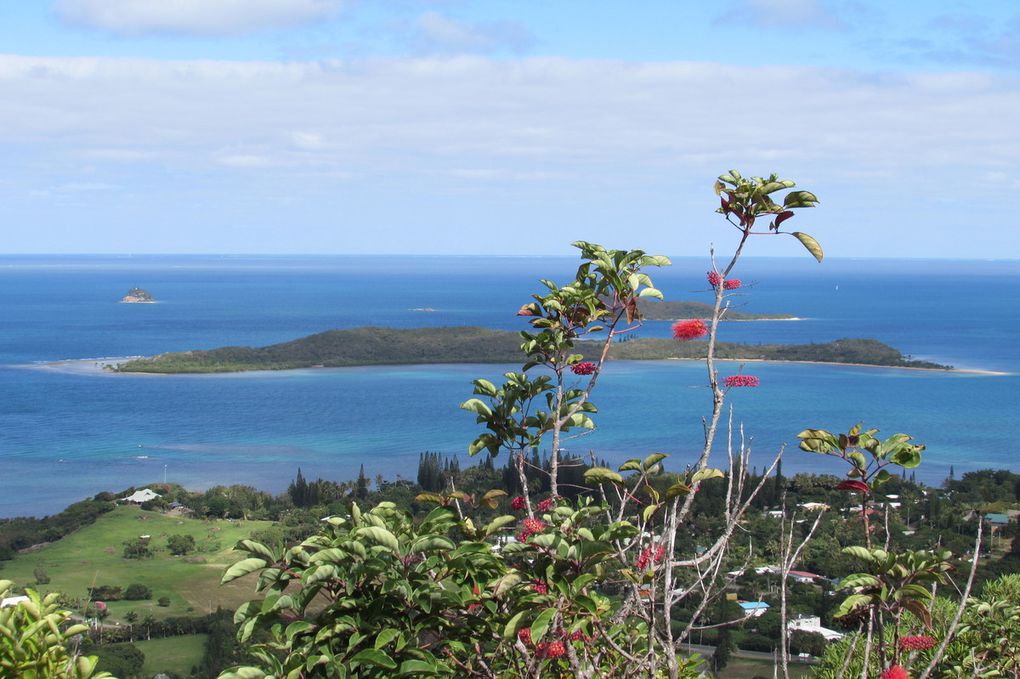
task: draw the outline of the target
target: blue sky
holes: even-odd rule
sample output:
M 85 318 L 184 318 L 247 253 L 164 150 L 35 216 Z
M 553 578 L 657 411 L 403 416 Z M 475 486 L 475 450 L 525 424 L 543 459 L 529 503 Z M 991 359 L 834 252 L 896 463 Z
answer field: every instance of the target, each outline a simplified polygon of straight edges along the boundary
M 60 0 L 0 5 L 0 221 L 5 225 L 2 252 L 502 253 L 570 254 L 569 241 L 579 238 L 679 255 L 702 255 L 713 241 L 723 248 L 732 236 L 714 215 L 713 176 L 732 167 L 753 175 L 777 172 L 818 193 L 823 206 L 798 218 L 798 228 L 816 235 L 831 256 L 1018 258 L 1020 242 L 1012 230 L 1020 201 L 1020 8 L 1015 2 L 825 2 L 821 0 L 735 0 L 716 3 L 404 0 Z M 793 239 L 768 238 L 755 245 L 759 254 L 796 254 Z

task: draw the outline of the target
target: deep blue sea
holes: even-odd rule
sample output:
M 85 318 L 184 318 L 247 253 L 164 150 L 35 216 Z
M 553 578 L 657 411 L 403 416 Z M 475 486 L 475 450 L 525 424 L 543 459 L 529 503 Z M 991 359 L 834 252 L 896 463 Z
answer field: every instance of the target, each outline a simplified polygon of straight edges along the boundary
M 65 359 L 116 357 L 228 345 L 264 345 L 328 329 L 371 325 L 397 327 L 457 325 L 521 328 L 515 312 L 539 288 L 537 279 L 569 280 L 578 261 L 564 258 L 427 257 L 1 256 L 0 267 L 0 516 L 50 513 L 93 493 L 168 479 L 198 489 L 221 483 L 243 483 L 281 492 L 300 466 L 306 477 L 352 478 L 362 463 L 369 475 L 415 478 L 419 452 L 433 450 L 462 456 L 478 428 L 458 404 L 469 396 L 473 377 L 496 379 L 511 366 L 473 365 L 375 367 L 208 376 L 114 375 L 44 364 Z M 917 478 L 937 484 L 953 465 L 957 474 L 983 467 L 1020 468 L 1012 428 L 1020 408 L 1020 261 L 828 260 L 822 265 L 800 256 L 792 259 L 746 259 L 736 273 L 746 284 L 736 302 L 745 311 L 794 314 L 801 322 L 729 322 L 720 330 L 723 340 L 754 342 L 827 341 L 843 337 L 876 337 L 914 356 L 966 368 L 1011 373 L 1006 376 L 795 364 L 749 364 L 744 372 L 761 376 L 761 388 L 731 391 L 736 421 L 743 423 L 760 463 L 783 443 L 790 444 L 783 471 L 835 471 L 825 460 L 796 450 L 796 433 L 806 427 L 845 429 L 860 419 L 888 434 L 905 431 L 929 446 Z M 698 362 L 662 362 L 610 364 L 593 399 L 600 408 L 597 431 L 564 446 L 614 461 L 655 451 L 670 452 L 673 467 L 682 467 L 697 447 L 709 401 L 704 366 Z M 651 274 L 668 298 L 707 300 L 704 259 L 674 259 L 674 266 Z M 150 306 L 116 303 L 131 286 L 145 287 L 160 301 Z M 669 324 L 649 322 L 637 334 L 666 337 Z M 737 370 L 736 364 L 722 364 L 722 374 Z

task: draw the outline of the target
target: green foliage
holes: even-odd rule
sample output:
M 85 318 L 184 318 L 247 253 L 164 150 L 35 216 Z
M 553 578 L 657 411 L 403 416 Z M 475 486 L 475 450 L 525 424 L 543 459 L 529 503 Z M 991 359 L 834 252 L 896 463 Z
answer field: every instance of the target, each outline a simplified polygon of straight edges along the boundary
M 839 589 L 851 593 L 842 603 L 835 617 L 862 620 L 864 613 L 873 610 L 878 617 L 888 616 L 898 621 L 905 611 L 909 611 L 929 627 L 931 622 L 928 607 L 933 597 L 933 585 L 946 583 L 945 574 L 952 570 L 951 555 L 947 550 L 891 553 L 881 549 L 873 549 L 858 546 L 845 548 L 844 552 L 863 562 L 868 571 L 849 575 L 841 580 Z
M 124 542 L 123 553 L 124 559 L 145 559 L 153 557 L 149 539 L 138 538 Z
M 348 516 L 331 518 L 321 533 L 279 555 L 263 545 L 245 541 L 237 547 L 250 555 L 225 572 L 224 582 L 258 572 L 257 588 L 264 598 L 241 607 L 234 619 L 240 626 L 240 642 L 248 643 L 256 629 L 267 631 L 271 639 L 252 648 L 264 671 L 279 676 L 304 670 L 304 676 L 339 676 L 382 677 L 410 675 L 422 671 L 435 676 L 456 676 L 460 671 L 450 655 L 472 662 L 466 655 L 472 640 L 493 634 L 495 629 L 488 606 L 481 607 L 483 597 L 472 590 L 476 583 L 493 583 L 507 572 L 489 545 L 467 541 L 455 546 L 446 535 L 458 523 L 454 511 L 437 507 L 419 526 L 391 505 L 383 504 L 364 514 L 355 505 Z M 234 669 L 224 677 L 263 676 Z
M 177 373 L 205 373 L 365 365 L 433 363 L 513 363 L 521 359 L 519 332 L 462 328 L 427 328 L 410 330 L 368 329 L 333 331 L 292 341 L 284 348 L 267 347 L 259 349 L 233 348 L 165 354 L 149 359 L 140 359 L 123 364 L 119 370 L 128 372 Z M 909 358 L 896 349 L 874 339 L 845 338 L 826 343 L 798 344 L 745 344 L 721 342 L 717 344 L 717 357 L 727 359 L 750 359 L 788 361 L 810 361 L 940 369 L 949 366 Z M 679 345 L 669 339 L 641 338 L 613 344 L 609 357 L 619 360 L 660 360 L 670 358 L 703 359 L 707 353 L 707 343 L 696 341 Z M 651 304 L 645 298 L 637 304 L 638 314 L 653 319 L 669 318 L 687 312 L 671 311 L 668 302 Z M 726 318 L 741 320 L 740 313 L 729 311 Z M 314 351 L 304 348 L 305 342 L 316 344 Z M 372 338 L 368 331 L 379 332 L 379 338 Z M 451 337 L 457 337 L 455 349 Z
M 167 540 L 167 545 L 170 553 L 176 556 L 180 556 L 188 554 L 194 551 L 196 547 L 195 538 L 189 534 L 173 534 Z
M 143 668 L 145 663 L 145 655 L 138 647 L 131 643 L 116 643 L 89 648 L 90 652 L 96 653 L 99 659 L 97 670 L 105 671 L 121 679 L 132 679 L 136 677 L 142 677 Z
M 772 195 L 782 191 L 792 189 L 795 185 L 794 181 L 781 179 L 775 173 L 766 178 L 758 177 L 744 178 L 736 169 L 720 176 L 715 184 L 715 192 L 720 198 L 721 206 L 717 211 L 745 233 L 754 233 L 753 228 L 757 219 L 772 218 L 767 231 L 761 233 L 784 233 L 780 228 L 785 221 L 793 218 L 797 209 L 815 207 L 819 202 L 815 195 L 807 191 L 791 191 L 785 195 L 782 204 L 775 202 Z M 820 263 L 823 258 L 822 248 L 814 238 L 804 232 L 790 232 Z
M 94 499 L 75 503 L 69 506 L 60 513 L 40 519 L 25 517 L 9 519 L 0 519 L 0 560 L 11 559 L 17 551 L 28 547 L 58 540 L 84 526 L 91 524 L 98 518 L 115 507 L 112 498 L 98 496 Z
M 468 363 L 513 362 L 519 358 L 519 337 L 514 333 L 471 327 L 400 329 L 367 327 L 348 330 L 333 330 L 283 343 L 260 348 L 240 347 L 226 347 L 212 350 L 162 354 L 156 357 L 125 362 L 117 369 L 124 372 L 184 373 L 231 372 L 249 370 L 279 370 L 319 366 L 330 367 L 416 363 Z
M 44 597 L 29 588 L 25 593 L 29 600 L 0 609 L 0 676 L 27 679 L 80 679 L 110 677 L 108 673 L 96 671 L 97 657 L 78 654 L 68 648 L 72 638 L 87 631 L 87 627 L 79 624 L 67 625 L 70 613 L 59 606 L 60 594 L 52 593 Z M 0 579 L 0 599 L 13 597 L 13 582 Z
M 151 588 L 143 584 L 137 583 L 133 583 L 128 586 L 124 592 L 123 598 L 126 600 L 148 600 L 152 598 L 152 592 Z
M 500 550 L 491 541 L 518 518 L 506 515 L 479 529 L 448 507 L 438 506 L 419 522 L 386 502 L 364 513 L 356 504 L 343 516 L 332 517 L 319 534 L 284 552 L 244 540 L 236 547 L 248 555 L 225 572 L 223 582 L 254 575 L 260 598 L 241 607 L 235 616 L 241 644 L 249 645 L 258 664 L 228 670 L 222 677 L 296 676 L 427 677 L 557 677 L 570 675 L 573 661 L 603 677 L 647 676 L 647 671 L 631 665 L 626 658 L 647 653 L 648 631 L 640 617 L 598 591 L 617 570 L 610 568 L 619 542 L 634 539 L 638 530 L 626 521 L 605 523 L 603 507 L 582 499 L 577 508 L 555 502 L 541 518 L 520 521 L 525 531 L 517 542 L 503 543 Z M 682 677 L 696 674 L 696 665 L 681 663 Z M 627 575 L 637 587 L 647 576 L 631 572 Z

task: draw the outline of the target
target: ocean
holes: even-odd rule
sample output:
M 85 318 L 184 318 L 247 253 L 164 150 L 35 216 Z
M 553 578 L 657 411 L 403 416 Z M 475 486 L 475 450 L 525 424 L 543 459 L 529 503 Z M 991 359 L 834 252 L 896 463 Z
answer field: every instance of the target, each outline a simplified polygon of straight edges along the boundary
M 515 312 L 539 288 L 538 279 L 569 280 L 577 259 L 495 257 L 1 256 L 0 275 L 0 516 L 47 514 L 94 493 L 168 480 L 196 489 L 239 482 L 276 492 L 283 491 L 299 467 L 307 478 L 351 479 L 363 463 L 369 476 L 414 478 L 421 451 L 442 451 L 468 464 L 467 445 L 479 431 L 472 415 L 458 409 L 476 376 L 495 379 L 514 366 L 478 365 L 389 366 L 224 375 L 160 376 L 105 374 L 76 364 L 53 367 L 51 361 L 141 355 L 227 345 L 265 345 L 333 328 L 473 325 L 506 329 L 523 327 Z M 1020 471 L 1010 424 L 1020 408 L 1020 261 L 827 260 L 821 265 L 806 257 L 745 259 L 735 274 L 745 282 L 736 308 L 749 312 L 793 314 L 803 321 L 727 322 L 719 334 L 725 342 L 822 342 L 845 337 L 875 337 L 917 358 L 1006 375 L 796 364 L 748 364 L 743 371 L 761 377 L 761 388 L 731 391 L 734 418 L 750 437 L 758 465 L 785 444 L 784 473 L 837 471 L 827 460 L 796 450 L 796 433 L 806 427 L 844 430 L 859 420 L 888 434 L 903 431 L 928 445 L 917 478 L 933 484 L 954 473 L 995 466 Z M 696 452 L 709 402 L 704 365 L 693 361 L 613 362 L 592 398 L 599 407 L 595 432 L 564 442 L 569 451 L 615 461 L 652 452 L 670 453 L 667 467 L 682 468 Z M 668 299 L 709 301 L 703 258 L 676 258 L 672 267 L 650 273 Z M 149 306 L 117 303 L 133 285 L 147 289 L 160 301 Z M 644 337 L 667 337 L 670 324 L 651 321 L 635 333 Z M 737 365 L 723 363 L 721 373 L 736 372 Z

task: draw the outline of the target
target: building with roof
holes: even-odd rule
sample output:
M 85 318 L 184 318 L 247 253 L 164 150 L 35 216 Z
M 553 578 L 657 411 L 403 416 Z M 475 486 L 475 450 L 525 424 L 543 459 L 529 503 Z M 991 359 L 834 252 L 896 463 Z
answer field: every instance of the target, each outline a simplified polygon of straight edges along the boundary
M 984 521 L 993 527 L 999 527 L 1006 526 L 1010 521 L 1009 517 L 1003 513 L 989 513 L 984 516 Z
M 769 604 L 760 601 L 756 602 L 748 602 L 738 602 L 738 606 L 741 608 L 745 618 L 755 618 L 760 617 L 766 613 L 770 608 Z
M 818 616 L 803 616 L 788 622 L 787 627 L 788 631 L 800 631 L 808 633 L 813 633 L 822 635 L 826 641 L 835 641 L 840 639 L 844 636 L 843 633 L 821 626 L 820 619 Z
M 160 495 L 148 488 L 136 491 L 131 495 L 124 498 L 120 501 L 127 503 L 134 504 L 141 504 L 161 497 Z

